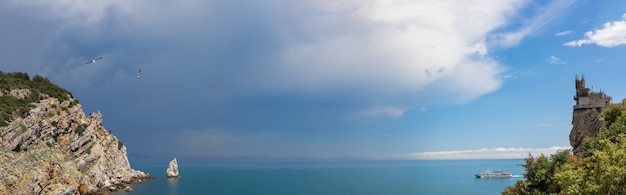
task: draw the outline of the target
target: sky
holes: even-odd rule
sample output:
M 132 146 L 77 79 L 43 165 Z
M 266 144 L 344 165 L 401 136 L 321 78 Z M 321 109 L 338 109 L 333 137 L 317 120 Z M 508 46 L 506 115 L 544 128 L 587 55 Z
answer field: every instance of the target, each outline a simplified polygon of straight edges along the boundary
M 0 70 L 7 72 L 27 72 L 30 76 L 41 75 L 71 92 L 80 102 L 85 113 L 100 112 L 104 115 L 104 126 L 122 141 L 130 154 L 139 156 L 218 159 L 237 158 L 299 159 L 440 159 L 514 158 L 553 153 L 557 150 L 569 148 L 575 76 L 584 74 L 588 87 L 605 92 L 617 102 L 626 97 L 626 76 L 626 2 L 614 0 L 599 1 L 581 0 L 530 1 L 522 0 L 478 1 L 427 0 L 417 1 L 395 0 L 304 0 L 300 1 L 276 0 L 253 1 L 233 0 L 134 0 L 53 0 L 31 1 L 7 0 L 0 3 Z M 85 64 L 96 57 L 104 57 L 96 63 Z M 135 74 L 140 68 L 142 77 L 138 80 Z

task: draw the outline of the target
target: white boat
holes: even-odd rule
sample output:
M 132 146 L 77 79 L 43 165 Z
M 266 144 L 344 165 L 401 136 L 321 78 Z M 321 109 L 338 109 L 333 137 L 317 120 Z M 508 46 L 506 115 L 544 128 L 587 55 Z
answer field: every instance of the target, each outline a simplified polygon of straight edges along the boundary
M 479 173 L 480 174 L 475 174 L 476 178 L 511 178 L 512 176 L 511 172 L 501 171 L 495 171 L 487 170 L 487 171 Z

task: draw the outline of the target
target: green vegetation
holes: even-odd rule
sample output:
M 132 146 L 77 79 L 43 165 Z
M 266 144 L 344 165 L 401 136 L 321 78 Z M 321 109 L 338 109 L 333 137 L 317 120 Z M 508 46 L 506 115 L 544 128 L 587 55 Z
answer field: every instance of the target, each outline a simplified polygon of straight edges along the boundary
M 123 148 L 123 143 L 119 140 L 117 140 L 118 144 L 118 150 L 122 150 L 120 149 Z
M 82 124 L 78 126 L 75 130 L 75 132 L 82 136 L 84 131 L 85 131 L 88 126 L 88 124 L 84 123 L 82 123 Z
M 0 92 L 5 95 L 0 95 L 0 126 L 6 126 L 16 117 L 22 116 L 24 114 L 34 107 L 31 103 L 41 100 L 43 93 L 51 97 L 56 98 L 61 102 L 70 100 L 73 94 L 50 82 L 48 79 L 38 75 L 34 76 L 31 80 L 28 74 L 20 72 L 6 73 L 0 71 Z M 22 99 L 7 95 L 10 91 L 17 89 L 26 89 L 30 91 L 30 95 Z M 71 107 L 79 103 L 76 101 L 70 101 L 70 107 Z
M 606 124 L 596 136 L 585 140 L 583 143 L 583 150 L 580 154 L 574 155 L 568 150 L 558 152 L 552 155 L 548 158 L 543 155 L 535 159 L 531 156 L 527 157 L 525 166 L 526 170 L 525 176 L 527 180 L 520 180 L 513 186 L 508 187 L 502 194 L 622 194 L 626 193 L 626 101 L 621 103 L 613 105 L 604 111 L 603 114 Z
M 69 100 L 72 96 L 70 92 L 56 85 L 51 83 L 48 79 L 38 75 L 36 75 L 32 78 L 31 91 L 37 93 L 46 94 L 52 97 L 56 98 L 61 102 Z
M 560 172 L 564 164 L 566 164 L 571 155 L 571 150 L 562 150 L 550 156 L 549 158 L 542 154 L 542 155 L 535 159 L 532 155 L 525 159 L 526 163 L 524 166 L 526 169 L 524 176 L 527 180 L 521 180 L 516 183 L 515 186 L 509 186 L 502 194 L 550 194 L 559 193 L 561 190 L 561 186 L 555 181 L 554 174 Z
M 34 107 L 34 106 L 30 104 L 23 99 L 20 99 L 13 96 L 0 96 L 0 126 L 6 126 L 13 120 L 14 116 L 20 116 L 25 113 L 27 113 L 30 109 Z
M 24 125 L 26 124 L 21 123 L 23 124 L 20 124 L 21 131 L 22 133 L 27 131 L 28 130 L 26 126 Z

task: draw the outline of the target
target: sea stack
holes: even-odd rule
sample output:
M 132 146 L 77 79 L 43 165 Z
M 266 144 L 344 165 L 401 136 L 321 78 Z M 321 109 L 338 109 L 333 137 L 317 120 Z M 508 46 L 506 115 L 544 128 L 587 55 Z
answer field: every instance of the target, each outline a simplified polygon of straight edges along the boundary
M 169 165 L 166 171 L 167 173 L 167 178 L 176 178 L 180 177 L 179 175 L 178 166 L 176 158 L 173 159 L 173 160 L 169 162 Z

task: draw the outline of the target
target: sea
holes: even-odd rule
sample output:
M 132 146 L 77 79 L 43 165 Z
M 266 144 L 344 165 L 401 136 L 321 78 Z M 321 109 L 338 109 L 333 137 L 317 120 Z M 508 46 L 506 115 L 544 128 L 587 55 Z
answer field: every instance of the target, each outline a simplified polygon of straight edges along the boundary
M 171 195 L 202 194 L 231 195 L 256 195 L 260 194 L 277 195 L 377 195 L 452 194 L 479 195 L 500 194 L 508 186 L 514 185 L 517 181 L 522 179 L 524 159 L 463 160 L 423 160 L 401 161 L 335 161 L 313 162 L 241 162 L 225 163 L 185 164 L 183 159 L 178 159 L 180 178 L 166 178 L 166 172 L 167 164 L 157 166 L 153 164 L 139 165 L 133 165 L 133 168 L 150 174 L 156 178 L 139 184 L 131 185 L 135 192 L 118 191 L 111 194 L 118 195 L 145 195 L 167 194 Z M 509 171 L 513 173 L 513 178 L 495 179 L 478 179 L 473 175 L 489 169 L 495 171 Z

